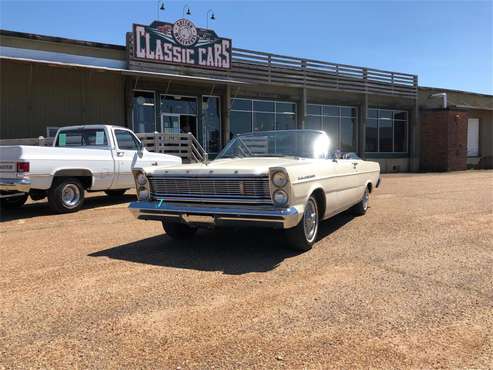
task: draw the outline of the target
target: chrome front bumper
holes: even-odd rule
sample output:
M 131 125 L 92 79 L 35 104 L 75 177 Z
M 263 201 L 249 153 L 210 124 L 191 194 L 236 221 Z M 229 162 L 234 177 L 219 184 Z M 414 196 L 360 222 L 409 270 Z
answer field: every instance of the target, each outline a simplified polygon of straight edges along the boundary
M 295 207 L 291 207 L 282 209 L 270 208 L 259 208 L 249 207 L 241 208 L 237 206 L 233 207 L 223 206 L 210 206 L 186 204 L 182 204 L 154 201 L 136 201 L 129 204 L 129 210 L 134 214 L 136 218 L 143 220 L 172 221 L 176 221 L 199 226 L 256 226 L 286 229 L 296 226 L 301 218 L 302 213 Z
M 0 191 L 5 192 L 11 192 L 6 194 L 0 194 L 0 197 L 12 196 L 12 193 L 28 193 L 30 189 L 31 185 L 31 180 L 24 178 L 0 178 Z

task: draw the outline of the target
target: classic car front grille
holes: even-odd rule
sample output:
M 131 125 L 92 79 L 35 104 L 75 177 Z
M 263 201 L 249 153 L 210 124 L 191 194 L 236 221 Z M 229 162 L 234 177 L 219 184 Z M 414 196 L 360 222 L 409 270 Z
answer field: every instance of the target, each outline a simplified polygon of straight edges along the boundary
M 235 201 L 253 203 L 271 203 L 271 199 L 269 187 L 269 179 L 267 176 L 243 177 L 197 177 L 175 176 L 150 176 L 149 178 L 151 193 L 152 197 L 173 200 L 205 201 L 218 202 L 233 202 Z

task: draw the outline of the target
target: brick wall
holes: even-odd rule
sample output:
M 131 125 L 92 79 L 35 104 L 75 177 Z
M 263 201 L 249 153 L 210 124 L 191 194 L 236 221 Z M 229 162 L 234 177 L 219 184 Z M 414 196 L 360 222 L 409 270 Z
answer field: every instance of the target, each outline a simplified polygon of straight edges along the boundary
M 431 110 L 421 112 L 421 146 L 420 169 L 427 171 L 453 171 L 466 169 L 467 165 L 467 124 L 468 116 L 467 112 L 455 110 Z

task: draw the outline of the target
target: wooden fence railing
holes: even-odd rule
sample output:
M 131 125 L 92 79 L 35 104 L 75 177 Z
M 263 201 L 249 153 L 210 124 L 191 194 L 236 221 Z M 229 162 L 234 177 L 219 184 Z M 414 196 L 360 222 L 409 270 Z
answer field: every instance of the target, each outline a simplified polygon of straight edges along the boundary
M 170 154 L 181 157 L 184 162 L 200 162 L 205 160 L 205 151 L 193 134 L 189 133 L 172 134 L 162 133 L 137 133 L 137 135 L 148 151 Z M 4 139 L 0 140 L 0 145 L 21 145 L 44 146 L 50 146 L 53 142 L 53 138 L 48 138 L 41 137 L 37 138 Z

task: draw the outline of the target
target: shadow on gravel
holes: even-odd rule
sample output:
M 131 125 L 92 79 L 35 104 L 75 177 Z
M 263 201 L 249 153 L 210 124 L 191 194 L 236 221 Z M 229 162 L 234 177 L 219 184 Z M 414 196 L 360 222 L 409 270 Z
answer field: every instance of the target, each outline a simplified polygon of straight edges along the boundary
M 161 235 L 118 246 L 90 254 L 91 257 L 102 257 L 145 264 L 203 271 L 221 271 L 225 274 L 238 275 L 253 272 L 265 272 L 273 270 L 281 264 L 285 259 L 299 255 L 301 252 L 292 251 L 286 247 L 282 234 L 278 231 L 266 229 L 242 228 L 238 229 L 200 230 L 193 239 L 185 241 L 174 240 L 165 235 Z M 342 214 L 322 223 L 320 230 L 320 239 L 328 235 L 352 220 L 350 215 Z
M 37 202 L 28 204 L 16 209 L 0 209 L 0 222 L 22 219 L 26 219 L 36 217 L 50 215 L 54 214 L 46 201 Z M 131 194 L 124 194 L 126 195 L 112 197 L 104 195 L 98 196 L 93 196 L 86 198 L 82 210 L 87 209 L 96 209 L 96 208 L 114 205 L 131 202 L 131 201 L 135 200 L 135 195 Z

